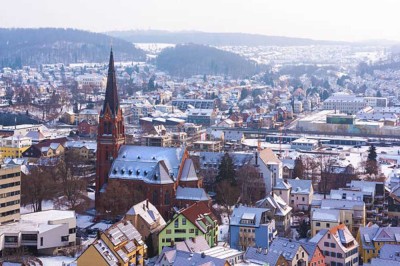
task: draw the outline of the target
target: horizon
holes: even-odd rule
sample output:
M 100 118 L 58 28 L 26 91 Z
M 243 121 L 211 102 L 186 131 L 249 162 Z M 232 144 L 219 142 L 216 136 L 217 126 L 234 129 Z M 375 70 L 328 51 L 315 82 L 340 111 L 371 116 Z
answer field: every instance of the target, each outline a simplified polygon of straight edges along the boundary
M 383 0 L 378 3 L 373 0 L 362 1 L 358 0 L 351 1 L 339 0 L 333 1 L 305 0 L 300 2 L 289 0 L 276 1 L 250 0 L 246 1 L 234 0 L 204 0 L 200 2 L 191 0 L 184 1 L 174 0 L 156 1 L 158 0 L 138 1 L 121 0 L 112 3 L 102 0 L 89 0 L 82 2 L 75 0 L 65 2 L 46 0 L 36 0 L 33 6 L 30 0 L 17 0 L 3 4 L 6 11 L 0 18 L 0 28 L 70 28 L 102 33 L 113 31 L 142 30 L 156 30 L 177 32 L 182 31 L 195 31 L 213 33 L 239 33 L 333 41 L 359 42 L 370 40 L 377 40 L 400 41 L 400 32 L 397 28 L 400 23 L 400 18 L 396 15 L 400 5 L 396 0 Z

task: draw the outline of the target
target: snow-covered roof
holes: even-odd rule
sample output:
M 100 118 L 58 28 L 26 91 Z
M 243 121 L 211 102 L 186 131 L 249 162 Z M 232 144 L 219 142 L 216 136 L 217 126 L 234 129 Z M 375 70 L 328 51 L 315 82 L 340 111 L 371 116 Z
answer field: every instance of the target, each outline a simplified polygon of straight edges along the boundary
M 340 210 L 334 209 L 315 209 L 312 213 L 312 220 L 315 221 L 338 222 L 339 222 L 340 214 Z
M 176 194 L 176 199 L 181 200 L 203 201 L 206 201 L 210 199 L 210 198 L 204 190 L 205 189 L 199 188 L 182 187 L 178 186 Z
M 113 163 L 109 173 L 109 178 L 142 180 L 147 183 L 155 183 L 162 184 L 173 183 L 178 175 L 179 167 L 182 162 L 182 160 L 184 149 L 180 148 L 165 148 L 145 146 L 140 146 L 124 145 L 120 148 L 118 156 Z

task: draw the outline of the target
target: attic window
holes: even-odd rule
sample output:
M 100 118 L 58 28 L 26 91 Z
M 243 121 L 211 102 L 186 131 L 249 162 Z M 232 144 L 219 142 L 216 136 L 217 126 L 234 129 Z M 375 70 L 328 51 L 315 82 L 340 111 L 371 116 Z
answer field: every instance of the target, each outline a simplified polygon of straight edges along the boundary
M 139 156 L 137 156 L 137 159 L 141 159 L 141 157 Z
M 121 169 L 121 174 L 124 174 L 125 173 L 125 169 Z
M 154 180 L 157 180 L 158 178 L 158 174 L 155 174 L 154 176 Z
M 154 160 L 156 160 L 156 157 L 154 156 L 151 158 Z
M 130 168 L 128 171 L 129 175 L 132 175 L 133 172 Z
M 117 174 L 118 171 L 116 170 L 118 169 L 114 169 L 113 172 L 115 174 Z
M 140 171 L 141 173 L 140 169 L 137 169 L 136 174 L 136 175 L 140 175 Z
M 146 175 L 147 177 L 148 172 L 146 169 L 144 172 L 145 177 Z

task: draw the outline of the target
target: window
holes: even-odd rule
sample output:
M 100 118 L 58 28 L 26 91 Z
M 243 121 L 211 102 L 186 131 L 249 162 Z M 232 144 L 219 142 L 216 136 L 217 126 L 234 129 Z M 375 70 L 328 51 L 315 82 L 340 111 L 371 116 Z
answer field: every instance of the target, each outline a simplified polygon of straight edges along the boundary
M 199 230 L 197 229 L 195 229 L 195 232 L 196 236 L 199 235 Z
M 165 194 L 164 203 L 165 205 L 169 205 L 170 203 L 170 192 L 168 191 L 167 190 Z
M 61 241 L 64 242 L 69 241 L 69 236 L 61 236 Z
M 329 247 L 329 243 L 328 242 L 324 242 L 324 246 L 327 247 Z
M 330 227 L 330 223 L 326 223 L 326 227 L 329 228 Z
M 156 190 L 154 190 L 153 193 L 153 202 L 152 200 L 153 205 L 159 205 L 159 198 L 158 194 Z
M 305 201 L 305 197 L 302 197 L 302 201 L 304 202 Z
M 16 236 L 5 236 L 4 240 L 6 244 L 7 243 L 17 243 L 18 241 L 18 237 Z
M 320 222 L 318 222 L 317 221 L 316 226 L 320 226 Z
M 43 246 L 43 237 L 41 237 L 40 240 L 40 246 Z
M 182 218 L 182 225 L 186 225 L 186 218 Z
M 336 244 L 334 243 L 330 243 L 330 247 L 332 248 L 336 248 Z
M 189 233 L 193 233 L 192 234 L 194 233 L 194 229 L 189 229 Z
M 175 229 L 174 232 L 175 234 L 180 233 L 186 233 L 186 229 Z
M 342 258 L 342 254 L 341 253 L 337 253 L 337 258 Z
M 174 227 L 177 228 L 179 227 L 179 219 L 176 219 L 174 222 Z
M 334 252 L 332 252 L 330 253 L 331 257 L 335 257 L 334 258 L 336 257 L 336 253 Z
M 167 229 L 166 232 L 166 234 L 171 234 L 171 229 Z
M 328 240 L 329 239 L 331 239 L 331 236 L 329 232 L 327 235 Z
M 70 228 L 69 230 L 69 234 L 77 233 L 76 232 L 76 228 Z

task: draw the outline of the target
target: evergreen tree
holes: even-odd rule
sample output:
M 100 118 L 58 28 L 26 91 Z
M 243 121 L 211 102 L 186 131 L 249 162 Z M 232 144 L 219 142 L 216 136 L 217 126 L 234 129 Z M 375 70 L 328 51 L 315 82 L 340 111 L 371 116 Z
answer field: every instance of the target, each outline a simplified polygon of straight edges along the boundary
M 216 177 L 216 183 L 218 183 L 223 180 L 229 180 L 232 184 L 236 183 L 236 173 L 232 159 L 228 153 L 225 153 L 222 159 L 218 169 L 218 174 Z
M 304 176 L 304 166 L 303 161 L 301 157 L 302 156 L 300 156 L 295 159 L 295 163 L 293 171 L 293 176 L 294 178 L 299 177 L 301 180 Z
M 302 220 L 302 222 L 300 224 L 299 229 L 298 227 L 297 231 L 299 235 L 299 238 L 306 238 L 308 237 L 308 233 L 311 228 L 310 224 L 306 220 Z
M 373 145 L 371 145 L 368 151 L 368 155 L 366 163 L 366 172 L 369 174 L 378 174 L 378 169 L 377 158 L 376 147 Z
M 249 94 L 249 92 L 247 88 L 243 88 L 241 92 L 240 99 L 241 100 L 245 99 Z

